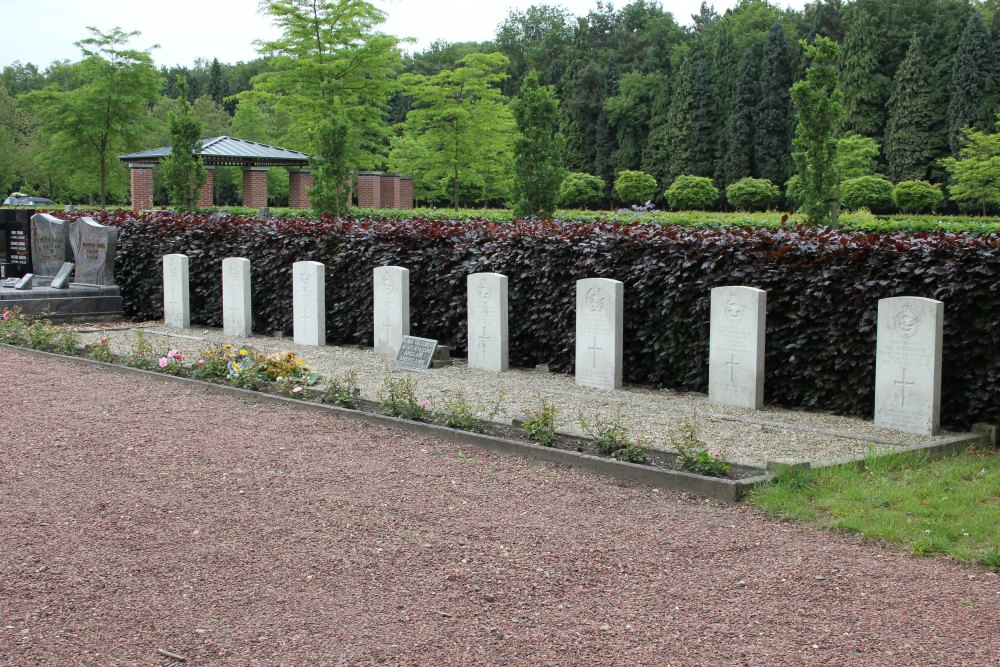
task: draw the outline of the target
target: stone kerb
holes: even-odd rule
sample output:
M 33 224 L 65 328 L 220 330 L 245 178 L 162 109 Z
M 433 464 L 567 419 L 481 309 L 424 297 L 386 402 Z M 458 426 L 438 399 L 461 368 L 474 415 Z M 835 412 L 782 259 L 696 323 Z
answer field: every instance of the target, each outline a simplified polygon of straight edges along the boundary
M 324 345 L 326 340 L 325 327 L 325 267 L 322 263 L 310 261 L 301 261 L 293 264 L 293 339 L 296 344 L 319 346 Z
M 616 389 L 622 387 L 623 351 L 623 282 L 600 278 L 577 280 L 576 287 L 576 328 L 575 377 L 577 385 L 605 389 Z
M 373 269 L 374 339 L 374 350 L 376 354 L 396 358 L 403 336 L 410 335 L 409 300 L 409 271 L 405 268 L 393 266 L 384 266 Z
M 940 426 L 940 409 L 944 306 L 943 302 L 920 297 L 894 297 L 880 300 L 878 304 L 875 393 L 875 424 L 919 435 L 936 435 Z
M 164 325 L 169 327 L 180 328 L 190 328 L 189 277 L 189 258 L 181 254 L 172 254 L 163 256 Z
M 223 328 L 225 335 L 238 338 L 250 337 L 252 330 L 251 275 L 251 264 L 249 259 L 232 257 L 223 259 L 222 267 Z
M 478 273 L 467 276 L 468 348 L 468 367 L 497 372 L 509 370 L 508 305 L 508 278 L 502 274 L 492 273 Z
M 709 398 L 713 403 L 760 410 L 763 406 L 764 386 L 764 361 L 766 318 L 766 292 L 757 288 L 738 286 L 716 287 L 711 290 L 710 349 L 709 360 Z

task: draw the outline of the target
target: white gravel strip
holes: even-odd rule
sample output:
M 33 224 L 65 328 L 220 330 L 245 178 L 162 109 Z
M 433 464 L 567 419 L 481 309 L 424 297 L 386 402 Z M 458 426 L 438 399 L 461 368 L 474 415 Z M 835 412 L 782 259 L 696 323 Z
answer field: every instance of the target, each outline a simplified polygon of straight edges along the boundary
M 879 451 L 894 451 L 909 445 L 930 443 L 956 434 L 946 432 L 936 437 L 918 436 L 878 427 L 868 420 L 767 406 L 760 411 L 711 404 L 706 395 L 628 386 L 620 390 L 609 391 L 576 386 L 572 376 L 524 369 L 495 373 L 468 368 L 464 360 L 456 359 L 451 367 L 414 373 L 419 397 L 434 406 L 461 395 L 484 416 L 495 409 L 494 421 L 509 423 L 513 419 L 537 410 L 545 397 L 558 408 L 557 429 L 584 436 L 578 416 L 583 413 L 589 421 L 621 419 L 633 435 L 641 435 L 645 446 L 671 450 L 670 438 L 684 423 L 696 422 L 699 438 L 729 461 L 758 466 L 775 459 L 791 459 L 816 463 L 863 455 L 872 447 Z M 327 377 L 356 371 L 364 399 L 377 400 L 386 376 L 399 377 L 411 372 L 392 368 L 391 360 L 378 356 L 369 348 L 296 345 L 292 339 L 259 336 L 238 340 L 227 339 L 220 328 L 172 329 L 156 323 L 126 327 L 93 325 L 79 328 L 83 342 L 90 343 L 108 335 L 113 353 L 128 354 L 137 331 L 144 331 L 158 353 L 177 348 L 190 358 L 211 345 L 231 344 L 250 345 L 265 353 L 294 351 L 312 368 Z

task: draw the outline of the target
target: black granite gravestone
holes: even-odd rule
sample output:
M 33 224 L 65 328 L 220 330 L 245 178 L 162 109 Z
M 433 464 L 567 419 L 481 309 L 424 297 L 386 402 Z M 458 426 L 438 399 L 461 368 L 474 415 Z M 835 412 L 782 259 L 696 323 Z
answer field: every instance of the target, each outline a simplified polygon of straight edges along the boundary
M 20 277 L 32 271 L 31 240 L 31 217 L 35 211 L 31 209 L 0 209 L 0 234 L 3 238 L 0 247 L 3 253 L 3 278 Z

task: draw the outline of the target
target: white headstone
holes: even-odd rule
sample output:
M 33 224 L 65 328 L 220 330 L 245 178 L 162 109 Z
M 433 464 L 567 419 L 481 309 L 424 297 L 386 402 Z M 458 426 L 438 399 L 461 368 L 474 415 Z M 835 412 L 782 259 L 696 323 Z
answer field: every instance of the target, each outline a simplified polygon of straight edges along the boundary
M 944 305 L 941 301 L 919 297 L 896 297 L 879 300 L 878 307 L 875 394 L 875 424 L 921 435 L 934 435 L 939 431 Z
M 294 340 L 295 344 L 320 346 L 325 344 L 325 267 L 322 263 L 310 261 L 294 262 L 293 269 L 293 318 Z
M 164 324 L 169 327 L 180 328 L 190 328 L 189 277 L 189 260 L 186 255 L 178 254 L 172 254 L 163 256 L 164 312 Z
M 576 298 L 576 346 L 575 369 L 576 385 L 608 389 L 622 387 L 623 333 L 623 283 L 615 280 L 596 278 L 577 281 Z
M 409 309 L 409 271 L 404 268 L 393 266 L 376 267 L 373 272 L 374 334 L 374 350 L 376 354 L 396 358 L 403 336 L 410 334 Z
M 468 335 L 468 367 L 498 372 L 506 371 L 509 367 L 508 310 L 508 278 L 502 274 L 492 273 L 476 273 L 468 276 L 467 281 Z
M 224 334 L 229 337 L 243 338 L 251 336 L 252 331 L 251 274 L 251 264 L 248 259 L 232 257 L 222 260 L 223 326 Z
M 709 355 L 709 398 L 713 403 L 755 409 L 763 408 L 765 331 L 766 327 L 766 292 L 755 288 L 738 286 L 712 288 L 711 293 L 710 348 Z

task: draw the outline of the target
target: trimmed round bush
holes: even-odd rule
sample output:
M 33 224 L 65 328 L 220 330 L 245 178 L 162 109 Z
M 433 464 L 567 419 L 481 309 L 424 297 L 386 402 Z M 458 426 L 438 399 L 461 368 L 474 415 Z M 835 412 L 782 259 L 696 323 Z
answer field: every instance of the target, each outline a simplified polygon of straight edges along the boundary
M 571 208 L 583 208 L 597 204 L 603 199 L 605 184 L 601 178 L 587 173 L 574 172 L 567 175 L 560 186 L 557 199 L 560 206 Z
M 900 182 L 896 185 L 892 195 L 896 205 L 903 213 L 914 213 L 932 211 L 942 202 L 943 196 L 940 186 L 924 181 L 914 180 Z
M 641 204 L 652 199 L 655 194 L 657 185 L 654 177 L 641 171 L 625 170 L 619 173 L 614 184 L 615 195 L 625 204 Z
M 666 190 L 664 194 L 668 201 L 671 208 L 675 210 L 706 210 L 714 206 L 718 198 L 718 190 L 709 178 L 686 175 L 677 177 L 671 186 Z
M 893 206 L 893 185 L 883 177 L 869 175 L 843 181 L 840 186 L 841 205 L 850 210 L 866 208 L 876 213 L 882 213 L 890 211 Z
M 764 210 L 777 202 L 780 197 L 780 191 L 777 185 L 767 179 L 759 179 L 747 177 L 729 185 L 725 190 L 727 202 L 737 210 L 744 211 Z

